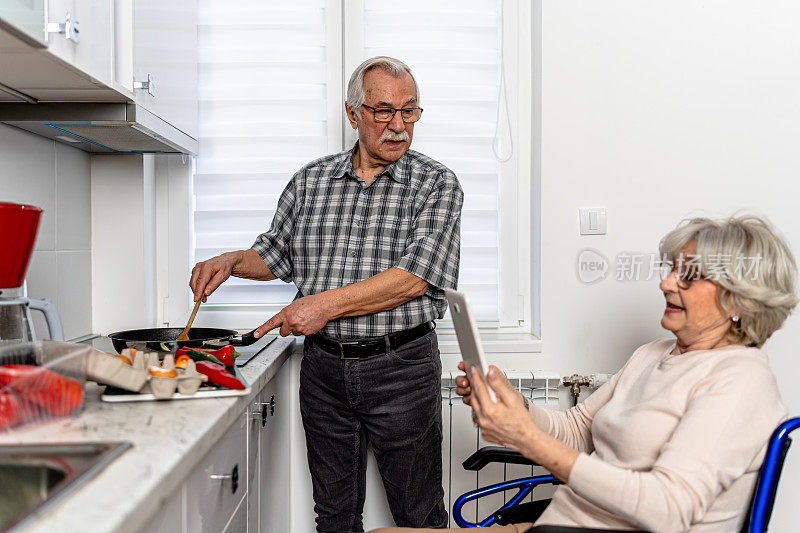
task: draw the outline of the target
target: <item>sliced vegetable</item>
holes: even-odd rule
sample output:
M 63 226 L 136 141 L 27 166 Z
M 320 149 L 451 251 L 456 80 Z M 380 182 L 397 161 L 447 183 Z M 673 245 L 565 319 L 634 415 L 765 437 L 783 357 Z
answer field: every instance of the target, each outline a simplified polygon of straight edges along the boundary
M 148 371 L 151 375 L 155 377 L 166 378 L 173 378 L 177 377 L 177 371 L 173 368 L 166 369 L 156 366 L 148 366 Z
M 222 366 L 224 366 L 222 362 L 214 356 L 205 352 L 193 349 L 180 349 L 186 351 L 180 351 L 176 352 L 176 356 L 185 355 L 189 357 L 193 360 L 197 362 L 204 361 L 216 364 Z
M 189 348 L 187 347 L 179 349 L 176 353 L 176 355 L 189 354 L 190 351 L 201 352 L 212 356 L 225 366 L 233 366 L 235 359 L 241 355 L 235 349 L 233 345 L 228 345 L 224 347 L 216 350 L 214 350 L 199 348 Z M 197 359 L 193 357 L 195 361 L 204 359 Z
M 29 365 L 6 365 L 0 367 L 0 386 L 4 386 L 25 399 L 42 407 L 50 413 L 57 416 L 69 414 L 81 403 L 83 396 L 83 389 L 80 384 L 45 368 Z
M 195 363 L 197 372 L 207 375 L 209 382 L 231 389 L 238 390 L 243 390 L 246 388 L 243 383 L 224 368 L 218 365 L 204 361 L 199 361 Z
M 191 358 L 184 354 L 176 357 L 175 362 L 175 367 L 177 368 L 186 369 L 187 365 L 187 362 L 191 360 Z
M 14 426 L 36 418 L 40 412 L 40 408 L 35 404 L 24 399 L 12 392 L 0 389 L 0 429 Z

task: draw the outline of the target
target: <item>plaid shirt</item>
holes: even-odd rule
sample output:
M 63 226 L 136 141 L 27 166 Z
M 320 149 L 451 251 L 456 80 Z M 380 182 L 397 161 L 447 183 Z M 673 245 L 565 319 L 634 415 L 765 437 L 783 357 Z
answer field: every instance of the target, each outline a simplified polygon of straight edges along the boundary
M 277 277 L 286 282 L 294 282 L 298 289 L 297 298 L 352 284 L 375 275 L 391 267 L 398 267 L 427 281 L 430 287 L 425 294 L 390 310 L 362 316 L 340 318 L 330 322 L 321 330 L 321 334 L 340 339 L 349 339 L 378 336 L 407 329 L 443 316 L 446 308 L 443 289 L 457 287 L 460 252 L 460 215 L 464 196 L 455 174 L 445 166 L 410 149 L 397 161 L 387 166 L 368 187 L 356 174 L 351 161 L 355 148 L 311 162 L 295 174 L 281 195 L 270 229 L 258 237 L 252 247 Z

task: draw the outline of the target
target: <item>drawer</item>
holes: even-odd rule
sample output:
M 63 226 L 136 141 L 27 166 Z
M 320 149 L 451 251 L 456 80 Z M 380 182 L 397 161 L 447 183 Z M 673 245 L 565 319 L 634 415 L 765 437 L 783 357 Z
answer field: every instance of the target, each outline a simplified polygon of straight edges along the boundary
M 188 476 L 186 481 L 187 511 L 186 521 L 188 532 L 211 532 L 218 533 L 223 530 L 233 515 L 246 492 L 247 478 L 246 433 L 246 415 L 241 413 L 207 454 L 197 465 L 193 473 Z

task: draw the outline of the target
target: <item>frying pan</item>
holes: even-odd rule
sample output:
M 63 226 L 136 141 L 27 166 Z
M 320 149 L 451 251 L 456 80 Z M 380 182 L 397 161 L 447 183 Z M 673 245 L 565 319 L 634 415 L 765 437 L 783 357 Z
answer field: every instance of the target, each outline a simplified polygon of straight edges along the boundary
M 120 353 L 127 348 L 132 348 L 143 351 L 174 352 L 183 347 L 216 349 L 230 344 L 236 346 L 248 346 L 253 344 L 258 340 L 254 335 L 255 330 L 240 335 L 234 330 L 214 328 L 191 328 L 188 333 L 189 340 L 183 341 L 176 340 L 184 328 L 151 328 L 114 332 L 109 335 L 115 349 Z

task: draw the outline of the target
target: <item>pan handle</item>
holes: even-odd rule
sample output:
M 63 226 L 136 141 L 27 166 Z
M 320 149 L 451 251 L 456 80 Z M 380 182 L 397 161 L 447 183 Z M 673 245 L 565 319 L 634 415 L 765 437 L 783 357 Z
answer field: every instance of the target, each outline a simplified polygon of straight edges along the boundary
M 254 334 L 256 329 L 250 331 L 250 332 L 230 337 L 229 343 L 235 346 L 248 346 L 253 344 L 259 340 Z

